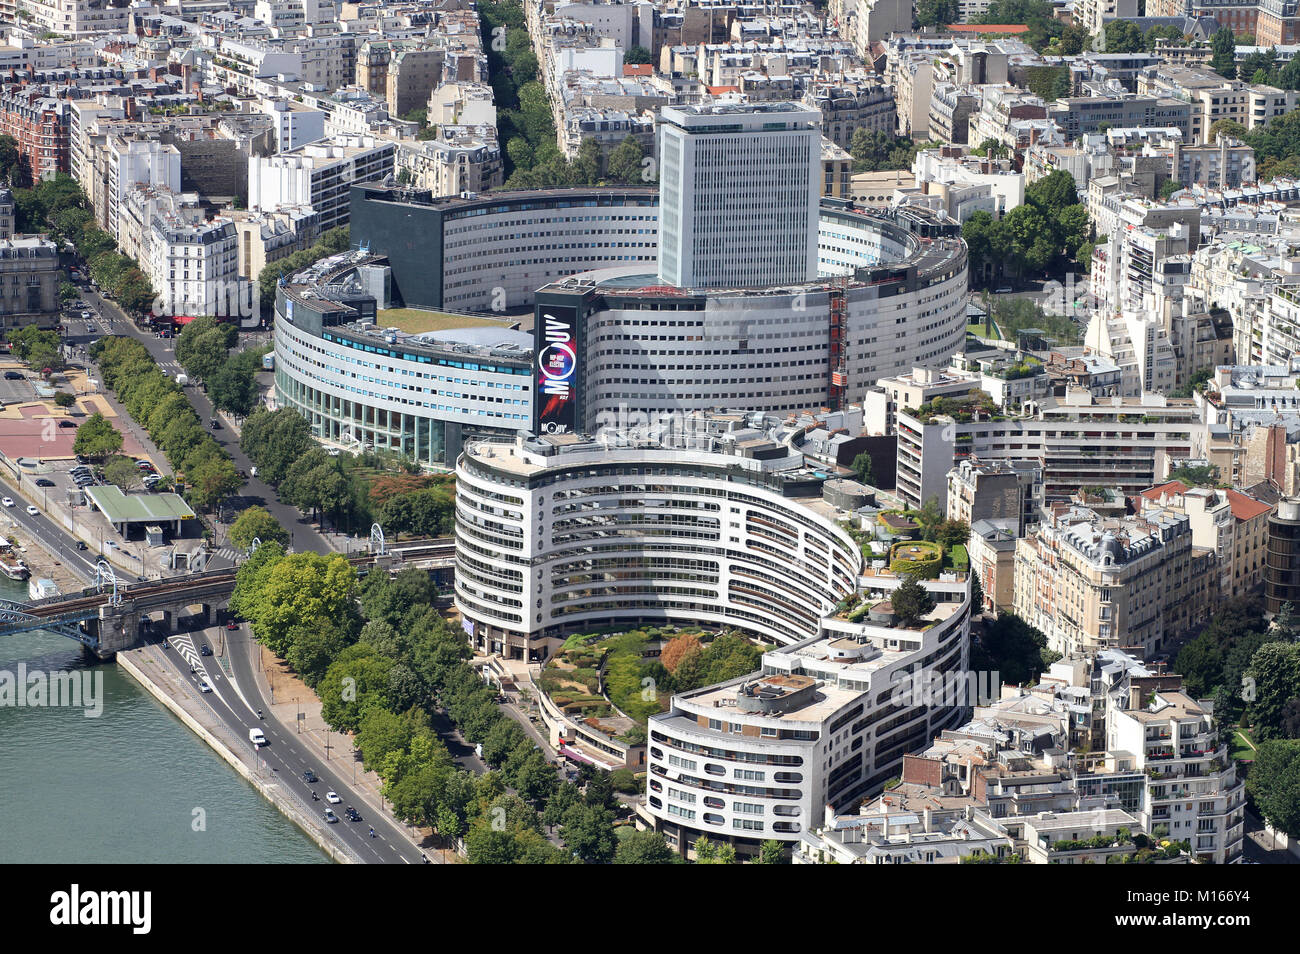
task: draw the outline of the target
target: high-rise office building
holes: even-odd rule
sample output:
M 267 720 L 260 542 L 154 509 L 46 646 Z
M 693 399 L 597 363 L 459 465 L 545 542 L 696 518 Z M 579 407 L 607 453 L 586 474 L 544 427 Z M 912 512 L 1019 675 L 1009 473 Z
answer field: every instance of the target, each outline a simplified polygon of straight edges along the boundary
M 821 112 L 788 101 L 750 104 L 720 104 L 666 107 L 662 110 L 660 133 L 661 195 L 659 278 L 665 283 L 684 288 L 737 288 L 807 282 L 817 277 L 817 257 Z

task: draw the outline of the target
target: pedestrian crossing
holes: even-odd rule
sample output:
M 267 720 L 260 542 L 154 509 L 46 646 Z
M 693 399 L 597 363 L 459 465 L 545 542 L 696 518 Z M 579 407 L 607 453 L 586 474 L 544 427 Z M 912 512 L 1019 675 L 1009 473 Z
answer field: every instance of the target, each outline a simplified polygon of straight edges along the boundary
M 227 559 L 233 563 L 238 561 L 243 558 L 244 554 L 240 551 L 231 547 L 220 547 L 213 550 L 211 554 L 213 558 L 221 557 Z

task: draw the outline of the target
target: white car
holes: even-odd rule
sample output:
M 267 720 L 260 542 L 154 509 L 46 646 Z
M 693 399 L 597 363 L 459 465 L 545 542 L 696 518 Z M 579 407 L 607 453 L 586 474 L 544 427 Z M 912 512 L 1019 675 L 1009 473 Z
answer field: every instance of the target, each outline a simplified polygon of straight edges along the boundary
M 1 499 L 0 498 L 0 502 L 6 507 L 14 507 L 15 503 L 13 499 L 7 496 Z
M 202 693 L 211 693 L 213 689 L 209 681 L 205 678 L 199 682 L 199 688 Z
M 26 512 L 30 515 L 36 516 L 40 515 L 40 511 L 36 506 L 32 505 L 28 505 L 26 508 Z
M 326 801 L 331 804 L 341 804 L 341 799 L 334 791 L 328 791 L 325 796 Z

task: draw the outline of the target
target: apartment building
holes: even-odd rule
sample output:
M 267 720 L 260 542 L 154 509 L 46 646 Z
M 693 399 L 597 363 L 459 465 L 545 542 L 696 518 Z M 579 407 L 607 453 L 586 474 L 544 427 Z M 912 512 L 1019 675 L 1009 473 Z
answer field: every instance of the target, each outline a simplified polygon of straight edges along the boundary
M 1064 655 L 1094 654 L 1103 649 L 1122 649 L 1147 658 L 1161 651 L 1175 638 L 1208 617 L 1215 596 L 1213 551 L 1194 549 L 1190 522 L 1186 514 L 1152 505 L 1135 517 L 1105 518 L 1087 508 L 1061 504 L 1049 508 L 1037 530 L 1017 543 L 1014 603 L 1016 614 L 1046 634 L 1049 648 Z
M 1269 520 L 1273 507 L 1242 492 L 1229 489 L 1189 488 L 1180 481 L 1171 481 L 1143 492 L 1135 501 L 1135 509 L 1140 513 L 1149 503 L 1186 513 L 1192 528 L 1194 546 L 1213 551 L 1219 564 L 1217 580 L 1219 598 L 1226 599 L 1242 596 L 1258 587 L 1264 578 L 1266 546 Z
M 947 509 L 947 473 L 967 457 L 986 462 L 997 460 L 1030 460 L 1042 463 L 1045 501 L 1066 500 L 1081 487 L 1098 486 L 1117 487 L 1131 496 L 1161 481 L 1170 460 L 1194 457 L 1205 445 L 1206 426 L 1192 400 L 1169 399 L 1158 393 L 1134 398 L 1096 397 L 1084 388 L 1069 387 L 1062 398 L 1045 398 L 1024 415 L 1011 416 L 973 402 L 953 415 L 898 411 L 897 494 L 910 506 L 918 507 L 933 496 Z
M 249 208 L 264 211 L 274 211 L 283 207 L 311 206 L 320 216 L 321 232 L 349 223 L 349 190 L 354 183 L 381 180 L 395 171 L 396 144 L 369 137 L 331 137 L 284 153 L 267 157 L 251 156 L 248 161 Z
M 5 330 L 35 324 L 45 328 L 54 328 L 59 322 L 59 287 L 63 274 L 59 265 L 57 248 L 51 240 L 41 235 L 20 235 L 0 238 L 0 328 Z
M 176 317 L 210 315 L 239 316 L 241 303 L 238 255 L 238 233 L 232 221 L 222 218 L 206 222 L 194 222 L 160 209 L 152 218 L 146 256 L 140 264 L 149 278 L 162 304 L 161 312 Z
M 817 109 L 822 113 L 822 133 L 840 148 L 849 149 L 855 132 L 860 129 L 870 132 L 879 132 L 892 136 L 896 131 L 898 111 L 893 89 L 884 83 L 875 73 L 849 73 L 843 78 L 815 80 L 809 84 L 802 99 L 803 105 Z

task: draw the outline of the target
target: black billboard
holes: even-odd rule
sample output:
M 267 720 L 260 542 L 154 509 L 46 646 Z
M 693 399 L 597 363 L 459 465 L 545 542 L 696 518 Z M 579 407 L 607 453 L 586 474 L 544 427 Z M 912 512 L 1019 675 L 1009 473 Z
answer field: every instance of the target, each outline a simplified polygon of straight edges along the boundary
M 579 422 L 578 396 L 579 330 L 579 308 L 572 305 L 558 305 L 540 300 L 536 305 L 534 332 L 535 346 L 534 411 L 533 429 L 536 434 L 576 432 Z

